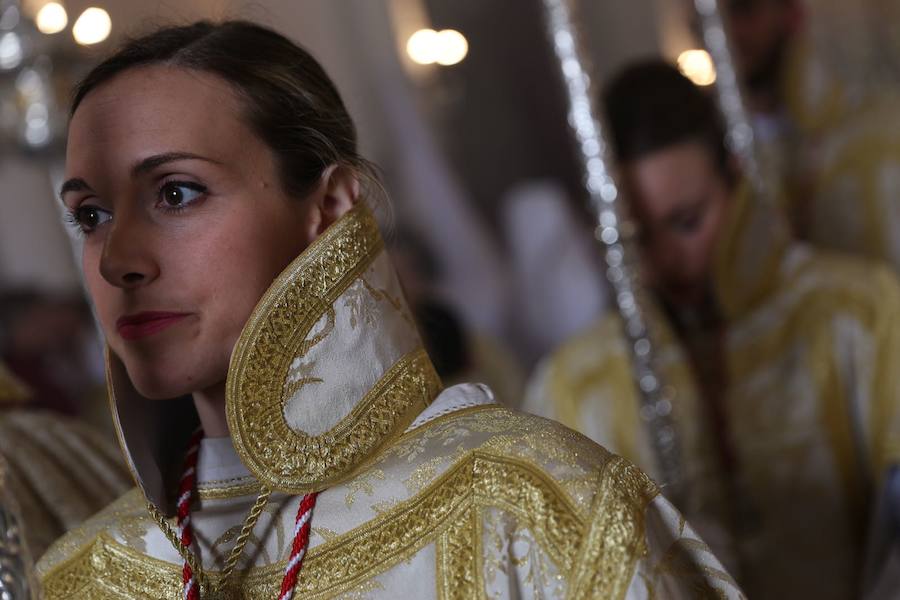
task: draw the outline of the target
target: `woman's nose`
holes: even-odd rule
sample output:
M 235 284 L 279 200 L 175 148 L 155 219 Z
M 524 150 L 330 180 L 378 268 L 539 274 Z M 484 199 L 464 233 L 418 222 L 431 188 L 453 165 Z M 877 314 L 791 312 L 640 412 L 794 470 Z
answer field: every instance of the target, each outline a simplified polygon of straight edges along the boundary
M 159 276 L 159 267 L 153 255 L 151 246 L 142 242 L 142 224 L 126 215 L 116 215 L 106 236 L 100 262 L 100 272 L 104 279 L 112 285 L 124 289 L 137 288 L 148 284 Z

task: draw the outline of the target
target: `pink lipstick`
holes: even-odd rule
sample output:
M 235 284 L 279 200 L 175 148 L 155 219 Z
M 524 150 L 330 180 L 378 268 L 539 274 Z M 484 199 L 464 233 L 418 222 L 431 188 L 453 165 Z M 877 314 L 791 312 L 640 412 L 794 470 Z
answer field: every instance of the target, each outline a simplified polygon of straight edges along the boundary
M 120 317 L 116 324 L 117 331 L 124 340 L 137 340 L 160 332 L 177 323 L 189 315 L 185 313 L 181 313 L 148 311 Z

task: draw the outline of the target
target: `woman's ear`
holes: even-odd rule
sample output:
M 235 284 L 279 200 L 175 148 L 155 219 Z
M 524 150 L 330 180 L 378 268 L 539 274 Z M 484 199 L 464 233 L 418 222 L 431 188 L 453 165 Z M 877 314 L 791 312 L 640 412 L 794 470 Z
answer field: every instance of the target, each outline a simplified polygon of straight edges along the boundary
M 331 165 L 323 173 L 318 193 L 315 194 L 314 199 L 319 217 L 317 221 L 317 234 L 321 234 L 332 224 L 353 208 L 359 199 L 360 189 L 360 183 L 357 174 L 349 167 L 337 165 Z

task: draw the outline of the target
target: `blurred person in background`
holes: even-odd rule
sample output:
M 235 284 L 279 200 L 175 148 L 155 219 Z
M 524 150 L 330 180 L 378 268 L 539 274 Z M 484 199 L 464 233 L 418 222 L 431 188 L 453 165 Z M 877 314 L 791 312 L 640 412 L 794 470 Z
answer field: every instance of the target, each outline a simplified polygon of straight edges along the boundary
M 782 177 L 787 190 L 785 208 L 798 235 L 820 246 L 884 260 L 900 270 L 900 38 L 895 27 L 900 18 L 900 4 L 892 0 L 861 0 L 857 2 L 782 0 L 729 0 L 723 4 L 730 41 L 767 166 Z
M 23 538 L 29 557 L 37 558 L 57 539 L 83 522 L 122 494 L 133 483 L 114 443 L 79 422 L 35 406 L 32 390 L 0 362 L 0 494 L 18 513 Z
M 463 384 L 444 389 L 420 339 L 372 212 L 380 187 L 370 164 L 358 153 L 355 127 L 334 84 L 316 60 L 286 37 L 246 21 L 164 28 L 131 41 L 87 74 L 74 95 L 62 197 L 74 226 L 84 234 L 82 262 L 87 286 L 107 342 L 111 406 L 122 446 L 139 486 L 48 551 L 38 565 L 45 598 L 204 598 L 360 594 L 387 598 L 501 595 L 646 598 L 651 589 L 668 597 L 744 597 L 710 551 L 638 468 L 556 423 L 499 407 L 486 385 Z
M 680 444 L 685 496 L 680 507 L 753 598 L 860 598 L 865 571 L 878 580 L 889 547 L 897 543 L 896 528 L 885 537 L 886 518 L 900 503 L 894 479 L 900 452 L 900 291 L 894 272 L 877 264 L 815 249 L 792 239 L 776 208 L 756 198 L 726 148 L 715 102 L 668 64 L 653 60 L 628 67 L 607 86 L 604 99 L 625 191 L 638 228 L 644 278 L 653 299 L 646 316 L 657 345 L 657 368 L 675 393 L 672 414 Z M 542 363 L 529 386 L 525 409 L 563 422 L 654 473 L 658 466 L 642 419 L 622 320 L 614 313 L 560 347 Z
M 442 279 L 439 265 L 430 251 L 415 234 L 406 230 L 401 230 L 388 237 L 390 253 L 406 298 L 410 304 L 426 349 L 444 385 L 448 386 L 466 382 L 484 383 L 492 390 L 500 403 L 511 408 L 516 408 L 523 394 L 525 374 L 514 357 L 496 337 L 471 329 L 448 301 L 442 299 L 436 284 Z
M 608 288 L 602 269 L 602 254 L 590 231 L 572 210 L 564 188 L 552 181 L 524 181 L 513 188 L 504 199 L 502 214 L 502 231 L 508 251 L 512 296 L 516 302 L 510 302 L 511 335 L 520 360 L 530 368 L 544 355 L 568 338 L 584 329 L 605 313 L 609 305 Z
M 93 318 L 86 302 L 82 296 L 41 293 L 35 290 L 9 289 L 0 293 L 0 357 L 11 371 L 31 389 L 30 405 L 70 416 L 88 417 L 92 423 L 99 404 L 103 409 L 103 423 L 109 422 L 105 409 L 104 376 L 102 346 L 98 340 Z

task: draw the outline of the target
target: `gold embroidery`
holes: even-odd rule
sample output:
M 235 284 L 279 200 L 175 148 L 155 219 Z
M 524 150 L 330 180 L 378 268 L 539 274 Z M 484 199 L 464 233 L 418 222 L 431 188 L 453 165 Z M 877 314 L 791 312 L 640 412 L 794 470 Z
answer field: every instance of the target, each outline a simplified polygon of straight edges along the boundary
M 361 280 L 362 284 L 369 293 L 374 299 L 387 301 L 401 316 L 411 327 L 416 327 L 415 321 L 409 312 L 404 301 L 401 298 L 392 296 L 386 289 L 379 289 L 370 284 L 366 278 L 362 276 Z
M 230 480 L 212 481 L 199 484 L 197 490 L 200 500 L 214 500 L 231 499 L 246 496 L 256 496 L 260 490 L 260 484 L 250 476 Z M 424 431 L 441 424 L 448 420 L 456 419 L 471 413 L 504 409 L 496 405 L 479 405 L 456 411 L 436 418 L 430 421 L 423 426 L 399 436 L 394 445 L 404 440 L 418 436 Z M 397 502 L 393 501 L 384 501 L 381 509 L 372 506 L 378 512 L 383 512 Z M 420 445 L 422 450 L 427 440 L 421 438 Z M 415 455 L 409 454 L 409 460 L 415 459 Z
M 372 480 L 380 481 L 384 481 L 386 477 L 385 473 L 379 469 L 369 469 L 353 479 L 346 483 L 349 491 L 345 498 L 345 503 L 348 508 L 352 507 L 358 493 L 364 493 L 371 497 L 375 492 L 375 487 Z
M 65 563 L 56 568 L 41 581 L 45 598 L 54 599 L 108 600 L 114 598 L 179 598 L 181 588 L 180 567 L 142 555 L 117 543 L 105 534 L 100 534 L 94 541 Z
M 212 500 L 229 499 L 244 496 L 254 496 L 258 495 L 261 489 L 260 483 L 251 477 L 247 477 L 231 481 L 215 482 L 211 482 L 199 484 L 197 488 L 198 497 L 202 500 Z
M 156 526 L 154 522 L 147 515 L 142 512 L 141 514 L 124 517 L 120 522 L 118 528 L 126 545 L 140 552 L 146 552 L 146 546 L 145 537 L 150 529 Z
M 590 527 L 578 551 L 578 561 L 573 574 L 573 582 L 569 594 L 570 598 L 623 598 L 634 573 L 636 559 L 646 553 L 643 516 L 647 505 L 657 493 L 655 487 L 646 475 L 620 457 L 616 457 L 608 464 L 593 506 Z
M 359 280 L 349 287 L 344 295 L 344 304 L 349 310 L 349 320 L 351 328 L 355 330 L 360 327 L 370 326 L 374 326 L 376 321 L 378 297 L 374 295 L 364 283 L 365 279 L 362 276 Z
M 535 539 L 552 559 L 560 572 L 568 572 L 574 562 L 584 525 L 564 491 L 538 467 L 525 461 L 473 451 L 439 478 L 426 491 L 355 529 L 310 550 L 296 591 L 303 598 L 324 598 L 350 590 L 413 555 L 455 525 L 455 539 L 480 548 L 480 515 L 486 507 L 494 507 L 509 512 L 535 534 Z M 180 566 L 148 557 L 118 543 L 104 533 L 67 561 L 50 570 L 43 578 L 47 600 L 76 597 L 91 600 L 114 598 L 178 598 L 180 582 Z M 243 598 L 274 598 L 284 567 L 284 562 L 246 570 L 241 578 Z M 603 552 L 613 552 L 613 560 L 620 560 L 625 549 L 603 547 Z M 481 566 L 475 562 L 478 579 L 475 584 L 483 586 Z M 219 574 L 209 572 L 210 584 L 216 586 Z M 460 521 L 461 514 L 468 518 L 464 527 Z M 616 505 L 603 505 L 610 510 L 617 509 Z
M 323 379 L 313 376 L 313 369 L 315 369 L 315 361 L 306 362 L 298 357 L 291 362 L 287 379 L 284 386 L 283 399 L 288 399 L 294 396 L 303 386 L 313 383 L 322 383 Z M 317 345 L 331 334 L 335 326 L 336 314 L 334 308 L 330 307 L 326 312 L 326 323 L 322 330 L 305 342 L 304 354 Z
M 464 455 L 466 450 L 461 443 L 453 454 L 437 456 L 422 463 L 415 468 L 408 478 L 403 481 L 405 487 L 410 494 L 413 495 L 419 492 L 427 486 L 437 475 L 441 467 L 451 463 L 456 459 Z
M 311 531 L 317 534 L 327 541 L 330 541 L 340 536 L 336 531 L 326 528 L 322 527 L 311 527 Z
M 436 550 L 438 599 L 442 600 L 475 598 L 484 591 L 482 579 L 477 558 L 481 555 L 480 514 L 471 507 L 459 514 L 457 520 L 438 537 Z
M 314 436 L 292 430 L 283 414 L 285 376 L 293 362 L 307 353 L 315 339 L 308 340 L 309 332 L 337 299 L 373 262 L 383 248 L 377 224 L 365 205 L 361 204 L 326 231 L 283 272 L 262 298 L 245 326 L 233 352 L 227 385 L 227 416 L 236 449 L 242 460 L 261 482 L 277 490 L 297 493 L 328 487 L 346 479 L 377 452 L 394 433 L 399 433 L 428 405 L 441 389 L 440 381 L 423 350 L 413 351 L 396 364 L 335 427 L 322 435 Z

